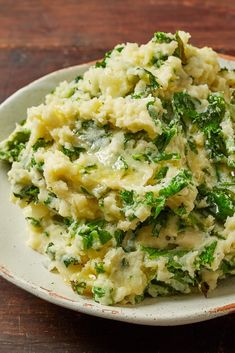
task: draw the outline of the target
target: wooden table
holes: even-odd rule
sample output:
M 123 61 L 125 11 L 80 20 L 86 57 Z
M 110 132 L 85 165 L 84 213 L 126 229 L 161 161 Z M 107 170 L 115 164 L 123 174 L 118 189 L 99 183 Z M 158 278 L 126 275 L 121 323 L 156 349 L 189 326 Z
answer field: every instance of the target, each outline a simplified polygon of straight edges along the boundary
M 192 43 L 200 46 L 207 45 L 224 54 L 235 55 L 235 0 L 134 0 L 117 1 L 113 0 L 0 0 L 0 101 L 27 83 L 47 73 L 60 68 L 100 58 L 108 50 L 120 42 L 131 41 L 146 42 L 156 30 L 171 31 L 183 29 L 192 33 Z M 72 353 L 141 352 L 145 353 L 154 352 L 211 353 L 235 352 L 233 336 L 234 315 L 198 324 L 178 327 L 146 327 L 110 321 L 68 311 L 43 301 L 0 279 L 0 353 L 36 353 L 55 352 Z

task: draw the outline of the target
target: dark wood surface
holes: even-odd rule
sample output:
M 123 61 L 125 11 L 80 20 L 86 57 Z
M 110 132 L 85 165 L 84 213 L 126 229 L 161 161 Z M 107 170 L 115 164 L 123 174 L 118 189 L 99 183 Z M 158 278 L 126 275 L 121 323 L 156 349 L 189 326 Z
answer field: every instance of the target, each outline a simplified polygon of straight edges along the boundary
M 60 68 L 100 58 L 106 51 L 119 42 L 133 41 L 146 42 L 155 30 L 172 31 L 183 29 L 192 33 L 192 43 L 200 46 L 207 45 L 224 54 L 235 55 L 235 0 L 157 0 L 127 0 L 123 1 L 105 0 L 0 0 L 0 101 L 27 83 L 47 73 Z M 176 327 L 146 327 L 110 321 L 72 312 L 47 303 L 0 279 L 0 353 L 36 353 L 55 352 L 72 353 L 143 352 L 222 353 L 235 351 L 233 328 L 235 324 L 235 314 L 229 316 L 198 324 Z

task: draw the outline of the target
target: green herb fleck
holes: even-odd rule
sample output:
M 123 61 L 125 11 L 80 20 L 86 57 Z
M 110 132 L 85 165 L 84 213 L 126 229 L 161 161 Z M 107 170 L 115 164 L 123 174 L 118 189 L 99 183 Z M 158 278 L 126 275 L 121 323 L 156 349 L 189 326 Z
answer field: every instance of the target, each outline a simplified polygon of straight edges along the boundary
M 122 242 L 125 236 L 125 235 L 124 231 L 117 229 L 114 234 L 114 237 L 116 241 L 116 246 L 119 247 L 122 245 Z
M 53 242 L 50 242 L 47 246 L 45 253 L 49 256 L 49 257 L 53 262 L 55 259 L 56 254 L 55 247 L 55 246 Z
M 54 142 L 50 141 L 47 141 L 43 138 L 39 138 L 32 147 L 32 148 L 34 152 L 38 150 L 40 148 L 44 148 L 52 144 Z
M 100 263 L 95 263 L 95 269 L 97 273 L 98 274 L 105 273 L 104 264 L 103 262 L 98 262 Z
M 211 266 L 211 265 L 214 260 L 214 255 L 215 249 L 217 245 L 217 241 L 213 241 L 210 245 L 206 246 L 199 256 L 199 261 L 200 265 L 204 265 L 203 266 L 207 265 Z
M 41 227 L 41 220 L 36 219 L 32 217 L 26 217 L 27 220 L 29 220 L 30 224 L 35 227 Z
M 148 102 L 146 106 L 147 108 L 147 110 L 151 118 L 155 120 L 158 119 L 158 114 L 154 106 L 154 101 L 149 101 L 151 102 Z
M 67 147 L 62 146 L 62 149 L 61 149 L 64 154 L 69 157 L 71 161 L 73 161 L 79 158 L 80 154 L 86 150 L 82 147 L 75 147 L 75 146 L 70 149 L 66 148 Z
M 158 31 L 160 32 L 155 32 L 154 35 L 154 39 L 153 37 L 154 41 L 156 41 L 158 43 L 169 43 L 174 40 L 174 39 L 168 36 L 165 32 L 162 32 Z
M 104 297 L 106 291 L 103 288 L 94 286 L 92 289 L 92 292 L 94 296 L 94 300 L 97 301 L 98 298 L 100 298 Z
M 156 173 L 154 178 L 158 180 L 159 180 L 163 179 L 166 175 L 168 171 L 169 167 L 168 166 L 164 166 Z
M 170 197 L 181 191 L 181 190 L 189 185 L 191 181 L 192 177 L 191 173 L 187 170 L 182 170 L 184 171 L 180 171 L 175 177 L 174 176 L 168 186 L 162 189 L 161 189 L 159 194 L 164 196 L 166 197 Z
M 30 137 L 30 131 L 28 130 L 21 130 L 17 132 L 6 142 L 5 148 L 0 149 L 0 160 L 4 160 L 9 162 L 12 163 L 15 161 L 19 161 L 19 160 L 21 153 L 25 148 L 26 144 L 28 141 Z
M 78 265 L 80 263 L 79 260 L 74 257 L 70 256 L 72 257 L 65 257 L 63 260 L 64 265 L 67 267 L 69 267 L 71 265 Z
M 156 140 L 154 142 L 157 147 L 159 151 L 159 152 L 163 152 L 173 137 L 177 132 L 177 128 L 175 127 L 173 127 L 169 129 L 163 129 L 162 134 L 158 136 Z
M 33 185 L 28 185 L 24 187 L 17 193 L 13 193 L 16 198 L 19 198 L 24 200 L 29 203 L 32 202 L 37 203 L 38 201 L 39 188 Z
M 86 288 L 86 283 L 84 282 L 71 281 L 71 285 L 73 290 L 80 295 L 83 294 L 83 293 Z
M 78 83 L 81 79 L 82 81 L 83 77 L 79 75 L 74 79 L 75 83 Z
M 160 85 L 157 81 L 156 77 L 148 70 L 147 69 L 143 69 L 148 76 L 149 80 L 149 87 L 152 89 L 157 89 L 161 86 Z

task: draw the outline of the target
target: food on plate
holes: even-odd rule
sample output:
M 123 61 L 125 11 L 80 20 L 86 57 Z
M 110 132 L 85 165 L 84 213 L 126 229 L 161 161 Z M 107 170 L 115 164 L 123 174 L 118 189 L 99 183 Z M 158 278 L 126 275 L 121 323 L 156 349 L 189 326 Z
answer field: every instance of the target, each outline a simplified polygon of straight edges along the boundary
M 11 200 L 22 208 L 29 228 L 29 246 L 48 257 L 48 268 L 59 272 L 78 294 L 92 297 L 99 303 L 109 305 L 117 303 L 139 303 L 146 296 L 154 297 L 199 291 L 205 295 L 216 287 L 218 280 L 235 273 L 235 146 L 234 141 L 235 111 L 235 72 L 220 67 L 217 54 L 210 48 L 198 48 L 188 44 L 189 34 L 178 30 L 175 34 L 159 32 L 145 45 L 130 43 L 118 45 L 81 76 L 76 77 L 72 82 L 63 82 L 45 98 L 45 102 L 36 107 L 29 108 L 26 119 L 16 127 L 9 137 L 0 144 L 0 158 L 10 163 L 11 168 L 8 174 L 11 187 Z

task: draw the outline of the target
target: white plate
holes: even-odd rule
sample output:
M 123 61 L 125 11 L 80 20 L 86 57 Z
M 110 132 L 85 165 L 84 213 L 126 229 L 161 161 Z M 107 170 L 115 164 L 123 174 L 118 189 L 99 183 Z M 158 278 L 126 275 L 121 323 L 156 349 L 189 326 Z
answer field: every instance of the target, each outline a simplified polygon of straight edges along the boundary
M 103 306 L 91 300 L 76 295 L 69 286 L 65 284 L 59 275 L 51 273 L 44 266 L 45 257 L 30 249 L 25 243 L 27 238 L 25 222 L 21 210 L 9 202 L 10 189 L 6 174 L 7 170 L 5 164 L 1 162 L 0 167 L 0 275 L 9 281 L 37 296 L 55 304 L 77 311 L 106 318 L 140 324 L 153 325 L 177 325 L 201 321 L 224 315 L 235 310 L 235 277 L 222 282 L 216 290 L 206 300 L 201 294 L 152 299 L 147 299 L 137 306 L 117 306 L 113 307 Z M 75 77 L 84 73 L 91 64 L 85 64 L 57 71 L 38 80 L 19 90 L 5 101 L 0 107 L 0 140 L 7 137 L 14 128 L 16 121 L 20 121 L 25 118 L 27 107 L 38 104 L 43 101 L 44 96 L 53 89 L 61 80 L 71 80 Z M 229 66 L 235 68 L 235 62 L 221 59 L 222 66 Z

